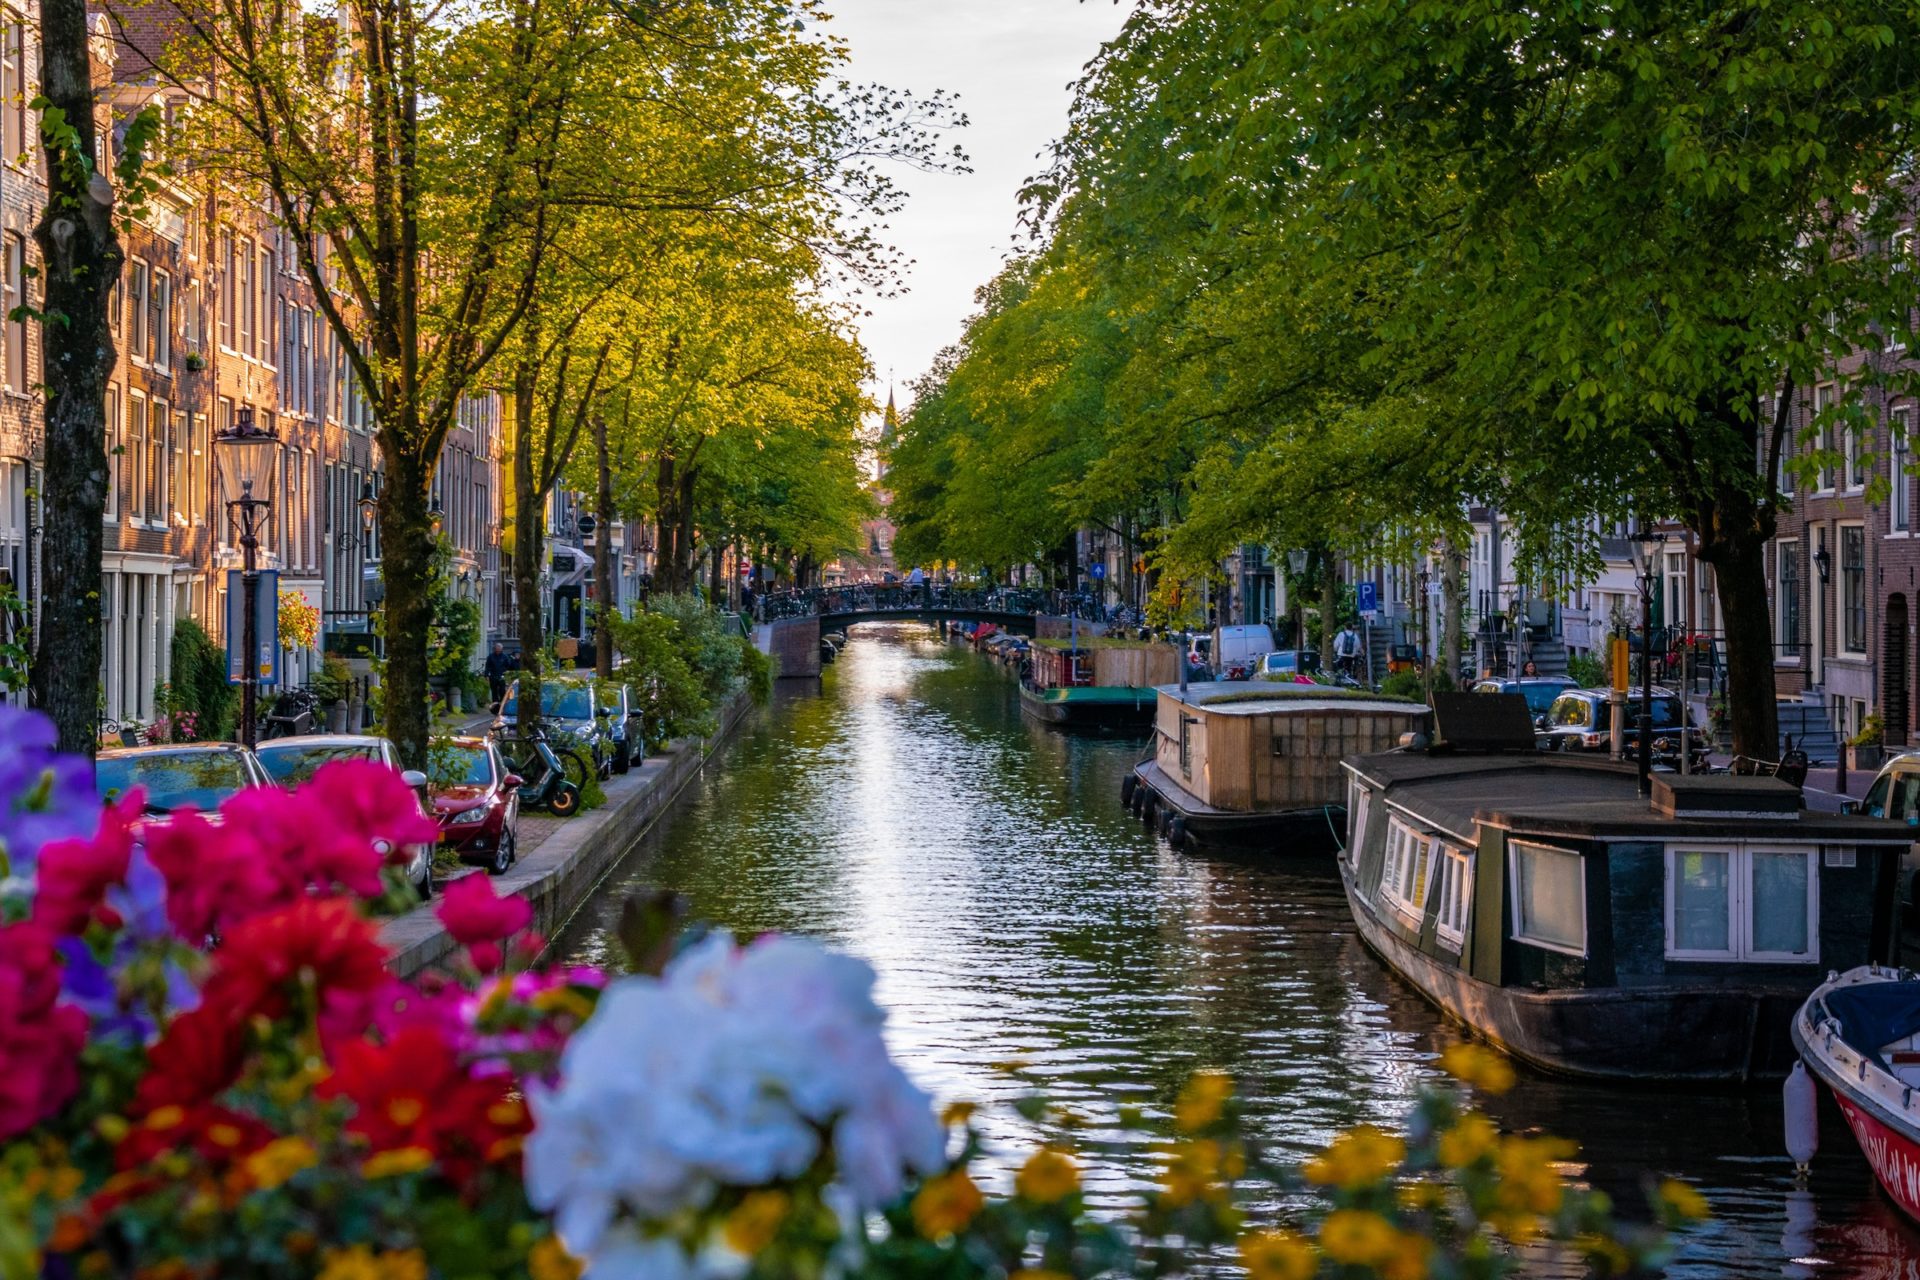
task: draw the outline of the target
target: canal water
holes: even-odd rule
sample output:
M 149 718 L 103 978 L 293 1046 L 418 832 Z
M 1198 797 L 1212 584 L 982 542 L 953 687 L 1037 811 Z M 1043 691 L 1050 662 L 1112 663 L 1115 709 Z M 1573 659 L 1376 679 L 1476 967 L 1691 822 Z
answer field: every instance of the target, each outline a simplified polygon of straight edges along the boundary
M 617 961 L 611 929 L 626 892 L 666 887 L 687 895 L 697 916 L 747 934 L 773 929 L 814 935 L 865 958 L 878 970 L 891 1042 L 913 1076 L 939 1099 L 980 1101 L 991 1137 L 1010 1153 L 1034 1136 L 1007 1104 L 1029 1088 L 1007 1070 L 1011 1063 L 1089 1121 L 1090 1189 L 1109 1197 L 1154 1177 L 1146 1143 L 1113 1124 L 1123 1105 L 1162 1110 L 1194 1068 L 1220 1068 L 1235 1076 L 1264 1139 L 1303 1156 L 1358 1120 L 1394 1126 L 1457 1033 L 1357 941 L 1330 859 L 1178 854 L 1120 809 L 1119 787 L 1142 742 L 1060 734 L 1023 717 L 1009 672 L 964 648 L 941 644 L 930 629 L 903 624 L 862 626 L 815 691 L 787 689 L 748 725 L 561 940 L 575 959 Z M 1867 1168 L 1829 1104 L 1811 1181 L 1799 1187 L 1783 1150 L 1777 1089 L 1735 1095 L 1633 1092 L 1524 1076 L 1492 1109 L 1508 1126 L 1545 1128 L 1581 1142 L 1587 1177 L 1625 1203 L 1638 1201 L 1641 1177 L 1684 1176 L 1708 1193 L 1716 1218 L 1689 1236 L 1673 1275 L 1920 1277 L 1920 1237 L 1875 1192 Z

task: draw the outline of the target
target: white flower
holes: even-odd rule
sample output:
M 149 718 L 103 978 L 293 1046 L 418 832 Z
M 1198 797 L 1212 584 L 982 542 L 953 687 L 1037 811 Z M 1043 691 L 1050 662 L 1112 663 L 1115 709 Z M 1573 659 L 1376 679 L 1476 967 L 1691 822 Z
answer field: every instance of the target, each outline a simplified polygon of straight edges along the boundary
M 719 1187 L 759 1187 L 798 1178 L 822 1157 L 822 1134 L 828 1135 L 842 1180 L 839 1193 L 857 1213 L 897 1198 L 909 1172 L 932 1172 L 942 1164 L 945 1138 L 926 1097 L 891 1060 L 882 1035 L 885 1014 L 872 1000 L 874 976 L 868 965 L 798 938 L 768 937 L 741 948 L 719 932 L 680 955 L 659 979 L 633 976 L 608 985 L 592 1018 L 562 1054 L 560 1086 L 530 1097 L 535 1126 L 525 1149 L 529 1200 L 552 1214 L 569 1250 L 592 1261 L 591 1276 L 620 1259 L 618 1275 L 679 1276 L 627 1267 L 665 1267 L 664 1241 L 683 1270 L 704 1273 L 671 1238 L 643 1234 L 621 1216 L 646 1227 L 709 1205 Z

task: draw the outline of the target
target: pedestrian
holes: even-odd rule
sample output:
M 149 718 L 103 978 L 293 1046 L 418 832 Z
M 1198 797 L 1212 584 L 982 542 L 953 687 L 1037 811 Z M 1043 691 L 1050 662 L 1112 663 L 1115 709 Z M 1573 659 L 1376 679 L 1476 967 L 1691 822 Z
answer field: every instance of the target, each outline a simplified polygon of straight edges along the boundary
M 513 659 L 507 655 L 501 642 L 496 641 L 491 652 L 485 660 L 484 671 L 488 684 L 493 708 L 496 713 L 504 698 L 506 683 L 506 673 L 514 667 Z
M 1360 639 L 1349 623 L 1336 636 L 1334 645 L 1335 667 L 1341 674 L 1353 675 L 1358 662 L 1360 650 Z
M 1523 664 L 1522 673 L 1522 677 L 1537 677 L 1539 674 L 1535 662 L 1530 659 Z

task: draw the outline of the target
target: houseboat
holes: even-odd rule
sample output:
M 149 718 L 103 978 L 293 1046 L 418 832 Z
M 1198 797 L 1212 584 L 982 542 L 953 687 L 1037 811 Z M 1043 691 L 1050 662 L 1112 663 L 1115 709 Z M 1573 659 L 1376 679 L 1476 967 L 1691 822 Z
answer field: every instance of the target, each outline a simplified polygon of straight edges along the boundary
M 1102 638 L 1035 639 L 1029 654 L 1031 672 L 1020 683 L 1022 709 L 1039 720 L 1068 727 L 1145 730 L 1153 723 L 1157 686 L 1178 680 L 1179 646 L 1162 642 Z
M 1450 699 L 1436 698 L 1438 747 L 1349 758 L 1348 839 L 1338 864 L 1362 941 L 1441 1010 L 1525 1061 L 1548 1071 L 1591 1078 L 1729 1083 L 1784 1074 L 1794 1058 L 1788 1024 L 1825 972 L 1892 958 L 1898 944 L 1895 881 L 1912 836 L 1900 823 L 1806 811 L 1799 790 L 1780 778 L 1656 774 L 1644 799 L 1633 766 L 1533 750 L 1523 701 L 1516 695 L 1454 695 L 1514 703 L 1514 750 L 1478 749 L 1445 741 Z
M 1883 1190 L 1908 1217 L 1920 1222 L 1920 1108 L 1914 1095 L 1920 1083 L 1920 980 L 1909 971 L 1870 965 L 1829 976 L 1807 1000 L 1793 1020 L 1793 1042 L 1815 1079 L 1827 1085 Z
M 1157 688 L 1153 750 L 1123 781 L 1122 802 L 1160 829 L 1174 845 L 1257 847 L 1287 852 L 1324 853 L 1338 847 L 1346 794 L 1339 762 L 1348 754 L 1383 751 L 1426 724 L 1428 707 L 1408 700 L 1314 685 L 1211 682 Z

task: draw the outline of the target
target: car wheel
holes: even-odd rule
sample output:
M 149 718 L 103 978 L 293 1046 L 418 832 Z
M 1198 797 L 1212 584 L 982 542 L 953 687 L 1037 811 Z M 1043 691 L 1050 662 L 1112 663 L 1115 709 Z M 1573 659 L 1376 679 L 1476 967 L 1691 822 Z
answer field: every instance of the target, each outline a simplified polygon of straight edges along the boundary
M 498 876 L 506 873 L 513 861 L 513 847 L 511 841 L 503 836 L 496 846 L 493 858 L 486 868 L 488 875 Z
M 501 839 L 508 853 L 509 862 L 517 863 L 517 832 L 509 828 L 504 830 Z
M 618 748 L 614 761 L 614 773 L 621 775 L 627 774 L 631 768 L 631 747 L 630 742 L 623 741 Z
M 434 873 L 431 858 L 429 858 L 428 863 L 423 881 L 416 886 L 423 902 L 433 899 L 435 888 Z

